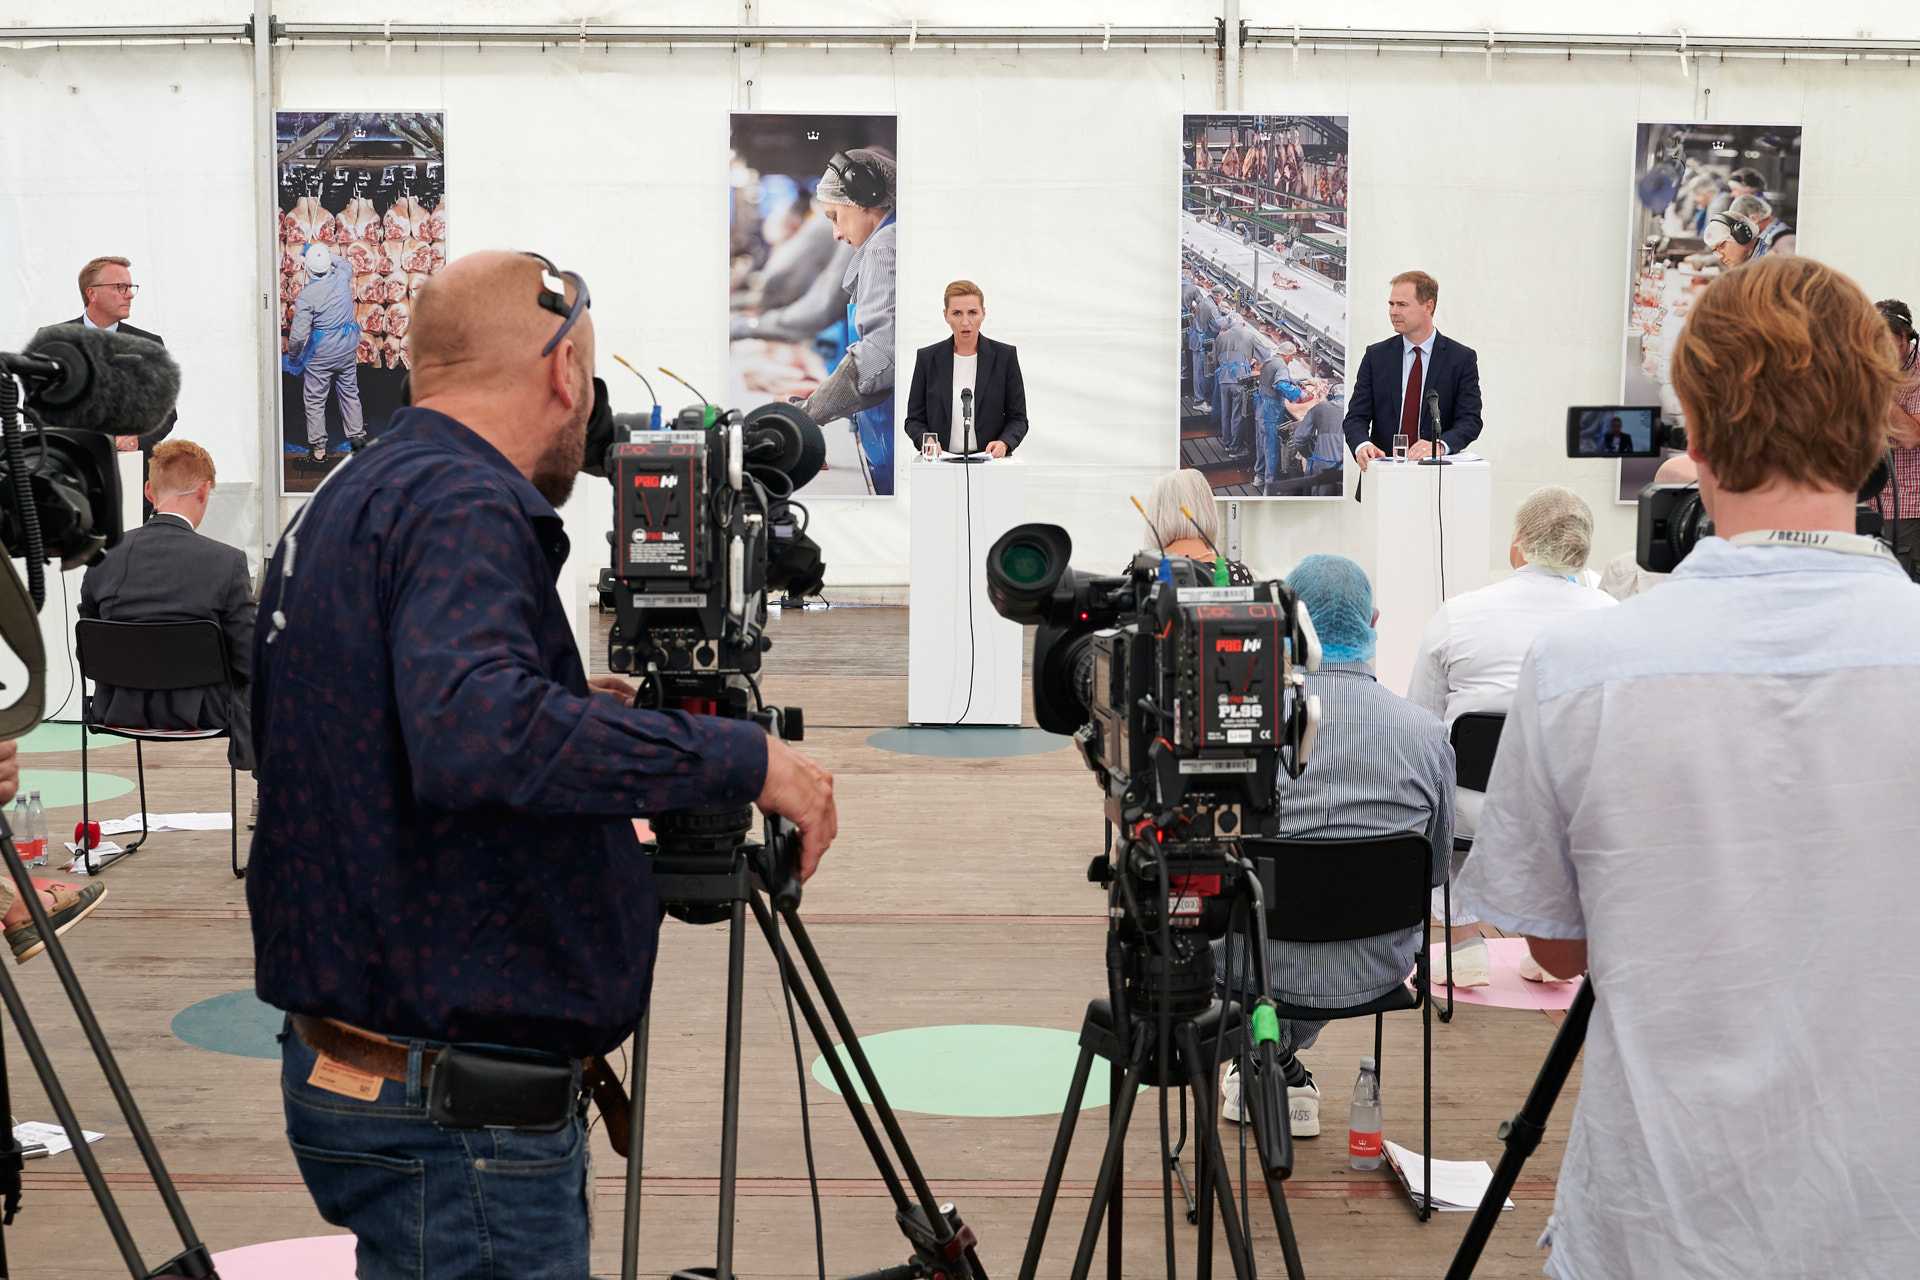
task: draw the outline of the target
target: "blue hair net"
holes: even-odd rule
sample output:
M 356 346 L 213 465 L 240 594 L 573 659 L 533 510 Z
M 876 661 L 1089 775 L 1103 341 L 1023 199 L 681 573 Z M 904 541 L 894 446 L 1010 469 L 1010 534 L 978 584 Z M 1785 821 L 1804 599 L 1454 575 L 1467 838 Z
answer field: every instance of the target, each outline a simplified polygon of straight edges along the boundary
M 1375 653 L 1376 635 L 1372 625 L 1373 613 L 1371 586 L 1362 568 L 1350 559 L 1338 555 L 1316 554 L 1305 557 L 1286 579 L 1306 609 L 1317 632 L 1326 662 L 1371 661 Z

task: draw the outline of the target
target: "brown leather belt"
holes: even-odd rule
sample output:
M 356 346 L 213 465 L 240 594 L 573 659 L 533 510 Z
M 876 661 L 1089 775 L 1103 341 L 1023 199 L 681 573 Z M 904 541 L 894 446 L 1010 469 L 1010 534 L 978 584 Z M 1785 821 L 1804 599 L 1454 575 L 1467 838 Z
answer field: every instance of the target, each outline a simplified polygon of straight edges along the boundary
M 405 1083 L 408 1077 L 409 1048 L 387 1038 L 335 1021 L 296 1013 L 290 1016 L 293 1029 L 308 1047 L 356 1070 L 388 1080 Z M 424 1049 L 421 1061 L 421 1078 L 424 1083 L 438 1054 L 436 1049 Z
M 341 1022 L 293 1013 L 289 1019 L 295 1032 L 308 1047 L 358 1071 L 404 1084 L 407 1078 L 409 1049 L 403 1044 Z M 627 1156 L 631 1105 L 622 1083 L 602 1058 L 587 1058 L 582 1061 L 583 1082 L 601 1113 L 609 1139 L 618 1156 Z M 421 1080 L 424 1087 L 439 1051 L 431 1048 L 422 1050 Z

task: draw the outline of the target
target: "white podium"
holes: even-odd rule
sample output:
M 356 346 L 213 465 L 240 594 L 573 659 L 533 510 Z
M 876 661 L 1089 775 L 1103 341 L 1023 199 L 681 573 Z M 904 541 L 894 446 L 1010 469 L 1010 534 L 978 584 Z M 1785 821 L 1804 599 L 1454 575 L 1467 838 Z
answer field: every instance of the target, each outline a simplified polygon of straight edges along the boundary
M 1382 685 L 1405 695 L 1423 628 L 1444 599 L 1486 585 L 1490 579 L 1490 468 L 1485 460 L 1469 455 L 1440 467 L 1377 458 L 1365 473 L 1362 495 L 1373 533 L 1373 587 L 1378 612 L 1376 674 Z
M 1025 487 L 1021 464 L 1010 458 L 966 465 L 911 456 L 911 511 L 908 720 L 917 725 L 1019 725 L 1022 703 L 1023 627 L 1000 617 L 986 598 L 985 557 L 996 539 L 1023 519 Z

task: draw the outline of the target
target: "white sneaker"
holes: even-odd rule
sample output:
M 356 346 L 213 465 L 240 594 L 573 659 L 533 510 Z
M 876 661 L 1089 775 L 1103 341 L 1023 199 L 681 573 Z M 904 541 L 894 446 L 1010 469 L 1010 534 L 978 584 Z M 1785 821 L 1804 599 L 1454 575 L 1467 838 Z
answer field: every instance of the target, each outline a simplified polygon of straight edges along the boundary
M 1320 1093 L 1315 1082 L 1310 1081 L 1305 1087 L 1288 1087 L 1289 1127 L 1294 1138 L 1317 1137 L 1320 1132 Z M 1223 1073 L 1221 1085 L 1221 1117 L 1235 1123 L 1245 1123 L 1247 1114 L 1239 1074 L 1235 1065 L 1230 1064 Z
M 1451 956 L 1451 969 L 1453 985 L 1457 988 L 1470 988 L 1490 985 L 1490 963 L 1488 949 L 1484 939 L 1476 938 L 1452 948 Z M 1443 980 L 1446 976 L 1444 971 L 1439 975 Z
M 1243 1123 L 1246 1116 L 1240 1077 L 1236 1064 L 1230 1063 L 1224 1068 L 1221 1083 L 1221 1093 L 1220 1112 L 1223 1119 L 1236 1123 Z
M 1310 1081 L 1307 1086 L 1287 1088 L 1290 1132 L 1294 1138 L 1316 1138 L 1320 1132 L 1320 1093 L 1315 1082 Z
M 1557 977 L 1543 969 L 1529 953 L 1523 957 L 1518 966 L 1518 974 L 1524 980 L 1536 983 L 1561 983 L 1571 980 Z

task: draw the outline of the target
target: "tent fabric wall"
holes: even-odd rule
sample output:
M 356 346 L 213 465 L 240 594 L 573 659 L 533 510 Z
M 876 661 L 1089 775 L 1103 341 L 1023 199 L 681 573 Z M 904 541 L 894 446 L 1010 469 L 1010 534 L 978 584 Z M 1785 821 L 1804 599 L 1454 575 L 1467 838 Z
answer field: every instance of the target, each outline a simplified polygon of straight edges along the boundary
M 277 51 L 278 107 L 414 107 L 446 111 L 456 252 L 487 246 L 532 246 L 590 277 L 601 347 L 717 387 L 725 354 L 723 163 L 729 110 L 894 111 L 912 170 L 902 175 L 901 350 L 941 338 L 940 286 L 958 275 L 988 290 L 988 334 L 1019 345 L 1032 409 L 1030 515 L 1066 524 L 1087 567 L 1117 565 L 1141 539 L 1127 499 L 1175 464 L 1165 425 L 1174 411 L 1179 117 L 1224 106 L 1217 61 L 1209 50 L 692 49 L 298 45 Z M 1908 222 L 1920 136 L 1910 104 L 1918 73 L 1897 64 L 1653 59 L 1300 54 L 1269 46 L 1246 50 L 1237 109 L 1346 114 L 1353 128 L 1352 344 L 1383 336 L 1386 278 L 1416 265 L 1441 279 L 1440 328 L 1479 350 L 1487 399 L 1484 450 L 1495 466 L 1495 547 L 1519 499 L 1542 483 L 1570 484 L 1595 506 L 1600 556 L 1630 545 L 1633 513 L 1611 503 L 1612 466 L 1560 457 L 1565 404 L 1607 402 L 1618 387 L 1627 184 L 1634 123 L 1646 119 L 1769 119 L 1806 127 L 1801 243 L 1884 297 L 1920 292 Z M 135 319 L 162 332 L 188 368 L 180 432 L 215 449 L 223 490 L 208 531 L 251 546 L 259 435 L 253 370 L 254 178 L 245 47 L 0 50 L 0 241 L 8 256 L 0 339 L 22 341 L 37 322 L 74 314 L 73 272 L 88 255 L 121 246 L 146 284 Z M 762 23 L 1210 23 L 1208 6 L 1137 0 L 1101 9 L 1016 3 L 846 4 L 767 0 L 753 14 Z M 893 502 L 816 502 L 813 523 L 837 585 L 905 582 L 910 479 Z M 1243 506 L 1246 558 L 1277 573 L 1311 550 L 1358 550 L 1364 512 L 1347 502 Z M 1778 3 L 1699 13 L 1699 30 L 1725 34 L 1853 35 L 1909 20 L 1890 5 L 1857 1 L 1802 14 Z M 1477 28 L 1496 18 L 1530 30 L 1556 25 L 1533 4 L 1409 6 L 1370 0 L 1343 17 L 1357 25 Z M 421 2 L 406 21 L 570 21 L 578 4 Z M 578 553 L 597 560 L 610 506 L 603 482 L 583 481 L 567 513 Z M 156 21 L 155 5 L 29 2 L 24 22 Z M 1668 31 L 1688 19 L 1635 3 L 1604 15 L 1568 7 L 1561 24 Z M 357 0 L 281 0 L 275 10 L 289 21 L 380 21 L 393 14 Z M 683 5 L 614 3 L 595 8 L 593 22 L 685 21 Z M 166 19 L 235 21 L 245 14 L 199 1 L 166 5 Z M 640 385 L 603 358 L 619 406 L 638 406 Z M 1281 24 L 1280 6 L 1246 0 L 1248 21 Z

